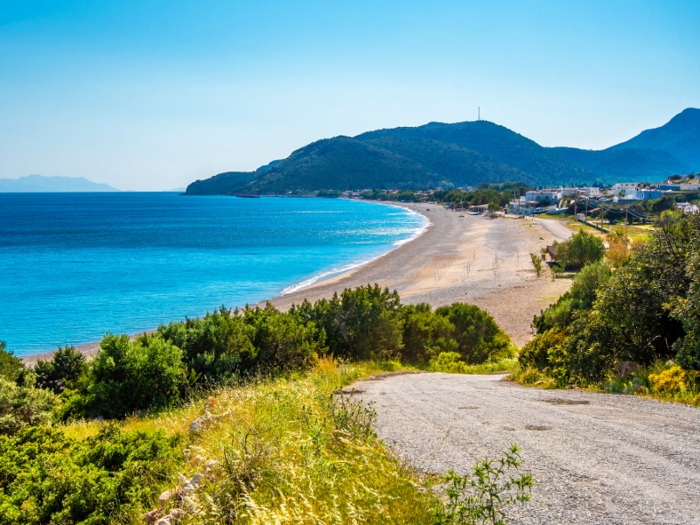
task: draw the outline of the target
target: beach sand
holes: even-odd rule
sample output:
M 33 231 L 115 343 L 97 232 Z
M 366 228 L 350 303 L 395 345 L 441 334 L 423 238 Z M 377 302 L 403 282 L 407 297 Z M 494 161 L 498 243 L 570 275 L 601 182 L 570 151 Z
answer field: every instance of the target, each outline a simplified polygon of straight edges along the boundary
M 423 214 L 431 223 L 422 235 L 368 264 L 289 294 L 274 298 L 269 301 L 279 309 L 286 310 L 291 304 L 331 297 L 334 292 L 369 284 L 376 284 L 398 291 L 404 304 L 428 303 L 435 307 L 461 302 L 473 304 L 487 311 L 518 346 L 522 346 L 534 336 L 530 325 L 534 317 L 566 291 L 570 285 L 569 279 L 553 279 L 546 265 L 540 278 L 536 277 L 529 253 L 540 253 L 540 249 L 556 240 L 560 242 L 571 236 L 571 231 L 558 221 L 508 218 L 501 217 L 493 219 L 483 216 L 451 211 L 434 204 L 396 204 Z M 87 356 L 95 355 L 99 348 L 99 343 L 75 347 Z M 25 364 L 33 365 L 38 359 L 50 359 L 52 353 L 23 357 Z

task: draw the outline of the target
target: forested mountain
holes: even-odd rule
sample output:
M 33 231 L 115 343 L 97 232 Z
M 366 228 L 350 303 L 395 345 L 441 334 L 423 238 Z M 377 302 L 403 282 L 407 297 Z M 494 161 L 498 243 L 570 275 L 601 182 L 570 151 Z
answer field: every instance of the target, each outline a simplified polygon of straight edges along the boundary
M 451 144 L 494 158 L 501 162 L 541 180 L 568 182 L 572 180 L 593 181 L 597 178 L 594 173 L 563 158 L 533 141 L 502 126 L 486 121 L 476 121 L 451 124 L 432 123 L 412 128 L 408 127 L 379 130 L 365 133 L 355 137 L 360 140 L 369 140 L 386 137 L 411 138 L 424 138 Z
M 603 180 L 620 182 L 653 181 L 661 181 L 672 175 L 689 173 L 691 169 L 689 165 L 670 154 L 661 150 L 629 149 L 585 150 L 575 148 L 558 147 L 550 149 L 559 155 L 600 175 Z
M 479 182 L 492 183 L 520 180 L 532 185 L 561 185 L 573 183 L 613 182 L 636 180 L 660 180 L 674 174 L 688 173 L 693 166 L 694 158 L 700 159 L 700 141 L 697 123 L 700 110 L 688 109 L 662 128 L 645 132 L 630 141 L 602 151 L 582 150 L 574 148 L 546 148 L 527 138 L 504 127 L 487 121 L 464 122 L 452 124 L 430 123 L 423 126 L 376 130 L 353 137 L 342 136 L 317 141 L 295 151 L 286 159 L 273 162 L 253 172 L 229 172 L 189 185 L 186 194 L 227 194 L 239 192 L 272 193 L 295 191 L 400 188 L 429 188 L 439 186 L 476 186 Z M 651 144 L 652 149 L 637 146 L 635 141 Z
M 630 140 L 614 146 L 609 150 L 617 150 L 633 148 L 660 150 L 668 153 L 690 165 L 691 169 L 700 172 L 700 109 L 688 108 L 674 117 L 666 124 L 658 128 L 646 130 Z
M 268 170 L 249 185 L 253 191 L 277 192 L 300 189 L 306 190 L 327 189 L 345 190 L 362 188 L 407 187 L 431 187 L 440 183 L 441 179 L 440 175 L 432 171 L 424 169 L 421 165 L 409 159 L 385 149 L 348 137 L 340 137 L 317 141 L 294 152 L 284 161 Z
M 242 187 L 253 180 L 260 173 L 256 172 L 225 172 L 216 175 L 208 179 L 195 181 L 188 186 L 186 190 L 186 194 L 191 195 L 224 195 L 237 192 Z

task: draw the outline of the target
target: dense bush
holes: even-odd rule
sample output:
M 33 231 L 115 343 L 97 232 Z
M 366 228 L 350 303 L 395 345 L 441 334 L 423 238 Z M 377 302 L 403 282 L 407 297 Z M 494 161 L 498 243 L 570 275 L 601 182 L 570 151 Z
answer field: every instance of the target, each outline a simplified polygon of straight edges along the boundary
M 685 336 L 674 343 L 674 350 L 677 354 L 677 360 L 683 367 L 693 370 L 700 370 L 700 217 L 696 213 L 690 220 L 692 227 L 689 244 L 690 248 L 687 254 L 686 276 L 689 281 L 688 291 L 685 296 L 679 295 L 669 298 L 667 305 L 670 310 L 670 314 L 673 319 L 681 323 L 685 332 Z
M 131 343 L 126 335 L 118 336 L 108 334 L 101 342 L 101 349 L 95 357 L 92 367 L 92 383 L 89 388 L 92 399 L 92 409 L 95 414 L 107 417 L 117 417 L 151 407 L 158 408 L 170 405 L 178 399 L 186 384 L 186 371 L 181 358 L 181 350 L 171 343 L 163 339 L 160 334 L 144 335 Z
M 15 356 L 13 352 L 6 350 L 6 346 L 5 342 L 0 341 L 0 378 L 4 378 L 11 381 L 16 381 L 23 371 L 24 370 L 24 366 L 19 358 Z
M 254 373 L 293 370 L 308 365 L 324 346 L 324 338 L 313 322 L 302 320 L 294 313 L 286 314 L 269 305 L 264 308 L 249 308 L 233 311 L 224 308 L 207 315 L 202 319 L 188 319 L 182 323 L 174 323 L 160 327 L 158 331 L 164 339 L 182 350 L 184 363 L 202 381 L 215 382 L 225 377 L 250 375 Z
M 391 359 L 399 356 L 402 345 L 402 308 L 398 294 L 382 288 L 376 285 L 357 288 L 353 290 L 347 289 L 340 295 L 336 293 L 330 300 L 322 299 L 313 304 L 306 301 L 297 306 L 290 308 L 289 314 L 298 318 L 304 323 L 312 323 L 324 332 L 328 351 L 334 355 L 358 360 L 367 359 Z
M 533 324 L 539 334 L 552 329 L 563 330 L 570 325 L 575 315 L 579 312 L 590 309 L 597 297 L 599 291 L 609 280 L 612 274 L 610 268 L 602 262 L 586 265 L 575 277 L 570 290 L 561 296 L 555 304 L 551 306 L 539 316 L 534 317 Z
M 50 361 L 39 360 L 33 369 L 36 376 L 36 383 L 39 388 L 44 388 L 49 389 L 58 394 L 67 388 L 75 388 L 80 376 L 87 372 L 87 366 L 85 356 L 71 347 L 67 347 L 63 349 L 59 348 Z
M 446 317 L 437 315 L 432 311 L 431 306 L 425 303 L 405 306 L 403 312 L 403 341 L 402 358 L 406 361 L 413 363 L 427 363 L 444 352 L 454 354 L 460 359 L 461 355 L 456 353 L 458 349 L 458 342 L 452 337 L 455 329 Z
M 535 368 L 542 369 L 549 366 L 549 351 L 557 346 L 562 344 L 567 334 L 559 329 L 554 328 L 538 334 L 524 346 L 520 354 L 519 359 L 520 365 L 526 368 Z
M 603 240 L 583 230 L 575 234 L 568 240 L 557 244 L 557 259 L 566 267 L 580 268 L 588 264 L 594 263 L 602 260 L 605 254 L 605 248 Z
M 512 356 L 514 352 L 509 336 L 499 328 L 491 316 L 476 306 L 466 304 L 456 303 L 449 307 L 441 307 L 436 310 L 436 315 L 443 317 L 449 321 L 454 327 L 452 337 L 457 344 L 457 351 L 466 363 L 471 364 L 482 363 L 489 360 Z
M 288 312 L 282 312 L 270 305 L 233 311 L 222 308 L 200 319 L 187 319 L 183 322 L 160 326 L 156 332 L 130 341 L 127 336 L 106 335 L 94 360 L 87 364 L 72 348 L 59 349 L 52 361 L 38 364 L 36 375 L 41 385 L 59 393 L 61 403 L 54 411 L 59 420 L 83 417 L 119 418 L 132 413 L 171 406 L 190 396 L 191 388 L 214 385 L 262 374 L 276 374 L 307 368 L 320 356 L 327 354 L 354 360 L 398 360 L 427 366 L 439 354 L 454 352 L 464 365 L 478 364 L 514 355 L 514 348 L 508 335 L 501 330 L 490 316 L 475 306 L 456 304 L 433 311 L 429 305 L 402 306 L 398 293 L 370 285 L 335 294 L 330 300 L 322 299 L 313 304 L 307 301 L 292 306 Z
M 667 224 L 653 239 L 634 253 L 621 268 L 614 273 L 607 284 L 596 289 L 597 300 L 592 308 L 573 320 L 569 328 L 569 335 L 556 352 L 550 353 L 550 363 L 557 368 L 559 380 L 599 381 L 619 361 L 632 361 L 646 365 L 656 359 L 672 357 L 677 353 L 679 360 L 685 359 L 684 366 L 695 367 L 694 361 L 684 356 L 692 356 L 695 333 L 692 323 L 698 312 L 692 284 L 697 278 L 693 263 L 700 223 L 700 217 L 696 216 Z
M 58 403 L 55 395 L 49 391 L 36 388 L 27 384 L 21 386 L 13 382 L 0 377 L 0 435 L 5 434 L 11 435 L 17 433 L 23 426 L 45 424 L 51 422 L 52 411 Z
M 175 474 L 174 466 L 179 460 L 179 437 L 169 438 L 164 433 L 122 432 L 115 426 L 109 425 L 102 428 L 98 435 L 81 441 L 70 440 L 61 431 L 46 427 L 30 427 L 20 430 L 16 437 L 0 436 L 0 525 L 66 524 L 105 525 L 117 523 L 131 523 L 154 503 L 158 487 Z

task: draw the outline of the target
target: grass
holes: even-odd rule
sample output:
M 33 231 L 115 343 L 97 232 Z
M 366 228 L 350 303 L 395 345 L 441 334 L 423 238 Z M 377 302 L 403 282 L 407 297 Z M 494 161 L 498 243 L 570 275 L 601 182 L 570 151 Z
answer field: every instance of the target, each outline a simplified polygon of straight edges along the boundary
M 155 501 L 164 489 L 186 490 L 188 481 L 198 474 L 203 475 L 200 485 L 177 504 L 172 500 L 171 505 L 180 507 L 180 524 L 224 523 L 261 524 L 267 523 L 332 524 L 345 523 L 436 524 L 436 513 L 444 512 L 444 480 L 441 476 L 423 474 L 392 454 L 377 437 L 372 427 L 376 417 L 372 405 L 341 394 L 342 388 L 362 378 L 383 372 L 411 369 L 396 361 L 349 363 L 328 357 L 319 359 L 312 369 L 285 377 L 261 379 L 242 385 L 218 388 L 182 406 L 157 413 L 127 418 L 118 425 L 124 430 L 163 431 L 170 435 L 183 435 L 186 442 L 177 476 L 164 485 L 150 487 Z M 468 365 L 458 362 L 437 371 L 474 374 L 485 374 L 510 370 L 517 366 L 516 359 L 503 359 L 478 365 Z M 64 432 L 70 437 L 81 439 L 97 434 L 105 421 L 79 421 L 63 425 Z M 143 515 L 127 517 L 126 523 L 143 523 Z M 189 425 L 200 419 L 199 429 L 191 433 Z M 214 416 L 206 422 L 199 418 Z
M 470 365 L 460 362 L 456 362 L 448 363 L 442 366 L 436 364 L 427 369 L 430 371 L 448 373 L 471 374 L 487 374 L 510 371 L 514 369 L 518 364 L 517 359 L 508 358 L 495 361 L 488 361 L 482 364 Z
M 310 372 L 277 379 L 264 379 L 242 386 L 217 389 L 206 399 L 196 400 L 182 407 L 149 416 L 128 418 L 121 425 L 124 430 L 152 431 L 160 428 L 169 434 L 181 433 L 190 436 L 179 478 L 172 480 L 172 488 L 181 487 L 196 474 L 206 474 L 198 490 L 190 495 L 183 523 L 300 523 L 434 523 L 432 511 L 441 505 L 434 493 L 425 489 L 440 482 L 437 478 L 425 477 L 391 454 L 373 432 L 374 412 L 371 407 L 336 394 L 342 387 L 374 373 L 400 368 L 398 363 L 370 363 L 348 364 L 324 357 Z M 68 435 L 79 439 L 94 435 L 104 423 L 91 421 L 68 424 L 63 428 Z M 204 424 L 201 432 L 189 432 L 190 423 L 208 413 L 224 416 Z M 142 516 L 134 516 L 133 523 L 142 522 Z
M 644 396 L 659 400 L 686 404 L 698 407 L 700 403 L 700 384 L 697 373 L 682 370 L 671 361 L 658 360 L 647 366 L 640 366 L 635 370 L 625 375 L 611 374 L 603 381 L 588 383 L 580 385 L 583 389 L 593 392 Z M 509 379 L 524 385 L 547 389 L 557 389 L 556 383 L 546 370 L 516 366 L 511 372 Z M 658 376 L 669 379 L 664 382 L 659 382 Z

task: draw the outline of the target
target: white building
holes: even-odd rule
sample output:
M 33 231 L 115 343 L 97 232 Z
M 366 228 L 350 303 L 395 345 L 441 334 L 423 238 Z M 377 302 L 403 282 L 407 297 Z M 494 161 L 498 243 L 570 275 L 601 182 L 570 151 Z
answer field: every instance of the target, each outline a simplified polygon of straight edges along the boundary
M 630 192 L 637 191 L 640 183 L 618 183 L 613 186 L 612 191 L 614 195 L 618 195 L 622 192 L 625 197 L 629 191 Z
M 560 190 L 534 190 L 526 192 L 525 198 L 526 202 L 538 202 L 542 200 L 547 199 L 553 203 L 561 198 L 561 194 Z
M 635 191 L 630 191 L 625 193 L 625 199 L 634 200 L 649 200 L 661 198 L 663 196 L 663 192 L 656 190 L 639 190 Z
M 578 188 L 578 191 L 585 195 L 589 197 L 597 197 L 601 195 L 600 189 L 597 187 L 586 187 L 584 188 Z
M 677 208 L 681 211 L 685 213 L 698 213 L 699 209 L 697 205 L 692 205 L 688 203 L 677 203 Z

